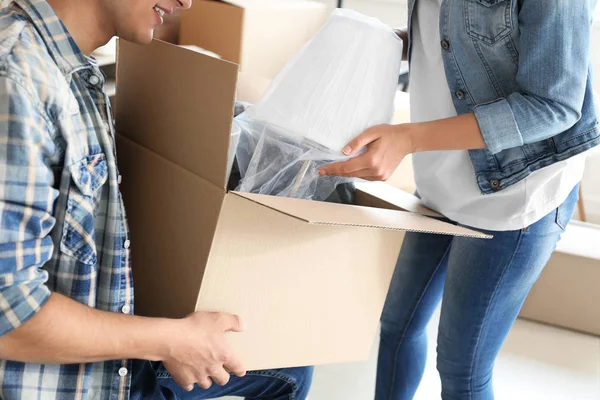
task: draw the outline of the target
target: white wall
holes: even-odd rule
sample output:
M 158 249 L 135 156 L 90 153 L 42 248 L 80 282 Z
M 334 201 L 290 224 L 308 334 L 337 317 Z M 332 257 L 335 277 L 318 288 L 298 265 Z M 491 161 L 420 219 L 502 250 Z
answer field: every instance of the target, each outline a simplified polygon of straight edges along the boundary
M 589 222 L 600 224 L 600 149 L 596 149 L 588 159 L 584 178 L 582 185 L 584 205 L 586 209 L 587 217 Z M 592 61 L 595 67 L 594 82 L 594 87 L 598 95 L 597 100 L 598 111 L 600 115 L 600 1 L 596 11 L 596 20 L 592 42 Z

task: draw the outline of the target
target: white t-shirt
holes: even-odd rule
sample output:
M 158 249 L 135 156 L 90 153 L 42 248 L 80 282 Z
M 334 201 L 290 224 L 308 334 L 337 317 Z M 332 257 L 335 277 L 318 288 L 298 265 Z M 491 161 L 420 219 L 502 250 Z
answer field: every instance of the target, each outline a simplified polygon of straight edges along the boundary
M 538 170 L 523 180 L 494 194 L 482 195 L 476 183 L 475 173 L 467 151 L 419 152 L 413 155 L 413 164 L 418 193 L 428 207 L 459 223 L 481 229 L 501 231 L 522 229 L 538 221 L 562 203 L 583 176 L 585 158 L 583 154 Z M 413 34 L 410 83 L 411 122 L 422 122 L 452 117 L 457 115 L 446 80 L 440 44 L 439 17 L 442 0 L 417 0 L 413 25 Z

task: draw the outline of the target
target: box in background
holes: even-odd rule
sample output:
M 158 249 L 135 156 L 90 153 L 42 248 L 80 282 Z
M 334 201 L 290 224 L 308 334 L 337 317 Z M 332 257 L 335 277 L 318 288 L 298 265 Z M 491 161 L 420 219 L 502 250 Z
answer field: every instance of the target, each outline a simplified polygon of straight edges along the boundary
M 222 58 L 240 65 L 241 71 L 253 75 L 272 79 L 317 31 L 323 24 L 328 16 L 327 7 L 323 4 L 308 0 L 200 0 L 195 2 L 192 8 L 182 13 L 179 40 L 180 45 L 195 45 L 219 54 Z
M 520 313 L 520 317 L 595 335 L 600 336 L 600 226 L 576 221 L 572 221 L 567 227 L 566 231 L 540 277 L 531 290 Z
M 176 10 L 171 14 L 165 14 L 163 17 L 163 24 L 155 28 L 154 33 L 154 39 L 165 41 L 170 43 L 177 44 L 179 39 L 179 35 L 182 10 Z

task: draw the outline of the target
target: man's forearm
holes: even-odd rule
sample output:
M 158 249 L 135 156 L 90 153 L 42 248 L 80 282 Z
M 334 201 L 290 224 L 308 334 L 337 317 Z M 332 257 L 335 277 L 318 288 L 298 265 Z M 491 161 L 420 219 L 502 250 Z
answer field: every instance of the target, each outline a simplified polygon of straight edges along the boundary
M 176 329 L 175 325 L 177 320 L 146 318 L 97 310 L 86 306 L 54 292 L 39 312 L 20 327 L 0 338 L 0 359 L 25 362 L 66 364 L 131 358 L 153 360 L 161 360 L 163 353 L 167 351 L 164 347 L 169 337 Z
M 486 148 L 486 146 L 477 121 L 473 113 L 469 113 L 460 116 L 428 122 L 408 124 L 411 144 L 411 152 L 437 151 L 448 150 L 465 150 Z M 406 129 L 407 125 L 398 125 L 397 129 L 403 132 Z

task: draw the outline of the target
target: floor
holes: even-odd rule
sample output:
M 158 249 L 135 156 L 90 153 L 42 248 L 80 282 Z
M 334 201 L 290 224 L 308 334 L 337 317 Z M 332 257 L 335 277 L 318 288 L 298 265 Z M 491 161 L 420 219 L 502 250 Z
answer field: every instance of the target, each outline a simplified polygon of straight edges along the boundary
M 506 342 L 497 361 L 494 381 L 496 398 L 515 400 L 600 400 L 600 338 L 573 332 L 518 319 Z M 370 361 L 363 363 L 325 366 L 317 367 L 311 392 L 308 400 L 364 400 L 373 399 L 377 346 L 374 346 Z M 440 398 L 440 385 L 435 366 L 435 332 L 438 324 L 434 320 L 429 328 L 431 349 L 425 374 L 415 400 L 432 400 Z

